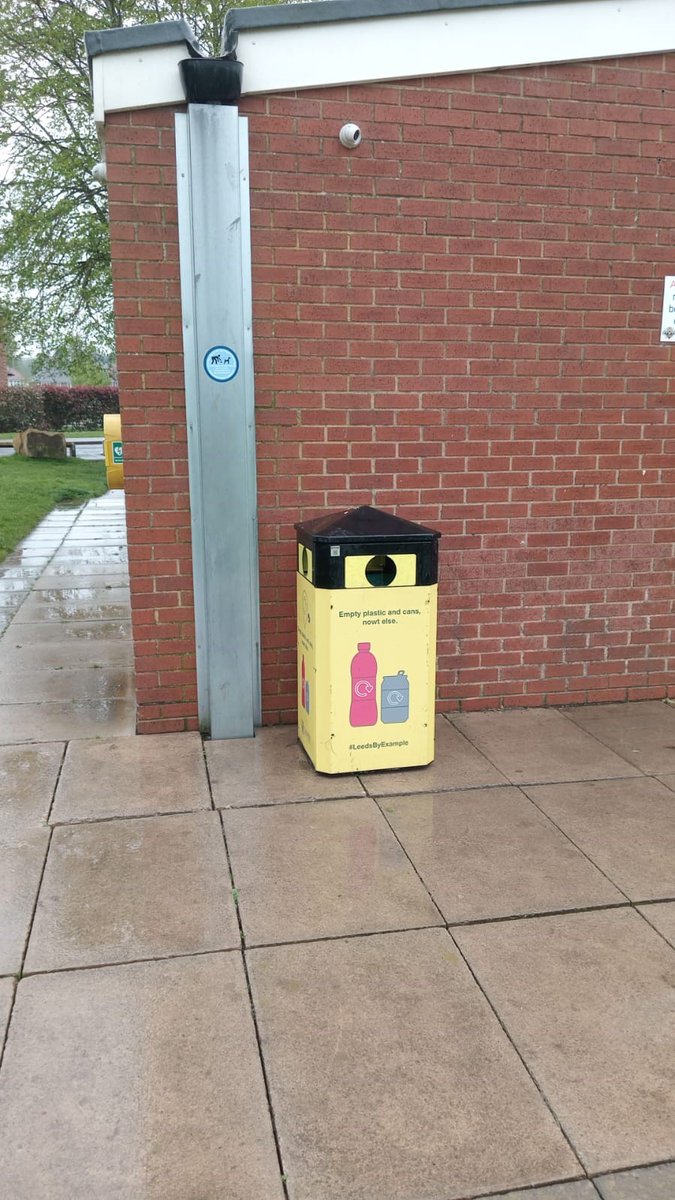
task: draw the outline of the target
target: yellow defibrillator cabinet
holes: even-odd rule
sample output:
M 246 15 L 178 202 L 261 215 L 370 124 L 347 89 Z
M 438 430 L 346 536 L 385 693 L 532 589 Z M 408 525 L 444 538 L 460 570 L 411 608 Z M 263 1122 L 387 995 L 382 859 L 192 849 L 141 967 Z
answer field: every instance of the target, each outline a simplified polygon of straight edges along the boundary
M 124 487 L 124 464 L 123 445 L 121 431 L 121 418 L 119 414 L 105 414 L 103 418 L 104 442 L 104 457 L 108 487 L 112 489 L 120 489 Z

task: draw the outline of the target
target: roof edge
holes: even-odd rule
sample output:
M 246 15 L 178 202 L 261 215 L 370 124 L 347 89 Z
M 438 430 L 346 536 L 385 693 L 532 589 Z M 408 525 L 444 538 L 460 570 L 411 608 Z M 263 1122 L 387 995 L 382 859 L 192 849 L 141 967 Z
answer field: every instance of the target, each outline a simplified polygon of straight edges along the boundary
M 550 3 L 554 0 L 311 0 L 298 3 L 286 3 L 227 10 L 223 28 L 221 54 L 230 54 L 236 50 L 239 31 L 243 31 L 356 20 L 382 18 L 458 10 Z
M 86 32 L 84 39 L 89 62 L 97 56 L 114 52 L 141 49 L 184 42 L 191 57 L 204 57 L 189 24 L 183 18 L 149 25 L 137 25 L 107 29 L 102 29 Z

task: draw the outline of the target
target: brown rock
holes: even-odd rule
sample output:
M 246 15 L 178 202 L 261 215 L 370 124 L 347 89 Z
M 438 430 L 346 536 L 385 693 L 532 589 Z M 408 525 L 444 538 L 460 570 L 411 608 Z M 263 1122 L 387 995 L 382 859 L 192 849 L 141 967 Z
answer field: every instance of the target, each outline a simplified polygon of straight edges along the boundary
M 15 435 L 14 440 L 14 449 L 17 454 L 27 457 L 44 459 L 48 458 L 65 459 L 67 453 L 65 436 L 61 433 L 44 431 L 30 428 Z

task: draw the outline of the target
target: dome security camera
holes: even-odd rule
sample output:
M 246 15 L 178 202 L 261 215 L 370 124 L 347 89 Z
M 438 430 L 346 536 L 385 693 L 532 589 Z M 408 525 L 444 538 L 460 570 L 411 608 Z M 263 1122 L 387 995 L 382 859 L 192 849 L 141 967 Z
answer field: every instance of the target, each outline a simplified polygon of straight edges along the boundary
M 362 135 L 360 127 L 353 123 L 348 123 L 343 126 L 340 131 L 339 136 L 340 143 L 345 147 L 349 149 L 354 149 L 359 145 L 362 139 Z

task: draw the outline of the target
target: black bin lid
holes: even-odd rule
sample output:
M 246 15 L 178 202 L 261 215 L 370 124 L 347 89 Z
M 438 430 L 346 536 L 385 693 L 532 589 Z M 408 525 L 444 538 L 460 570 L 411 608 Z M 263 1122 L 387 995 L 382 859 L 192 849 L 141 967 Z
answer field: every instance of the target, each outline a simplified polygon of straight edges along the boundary
M 354 555 L 382 555 L 414 553 L 416 557 L 416 585 L 436 584 L 438 577 L 438 554 L 439 532 L 406 519 L 370 506 L 361 506 L 356 508 L 326 515 L 295 525 L 299 544 L 312 550 L 313 562 L 309 563 L 307 556 L 301 556 L 298 570 L 318 588 L 343 588 L 345 584 L 345 558 Z
M 371 506 L 364 505 L 337 513 L 327 514 L 309 521 L 294 524 L 300 540 L 308 546 L 319 543 L 339 544 L 354 543 L 376 547 L 383 542 L 415 541 L 422 542 L 440 538 L 440 533 L 427 527 Z

